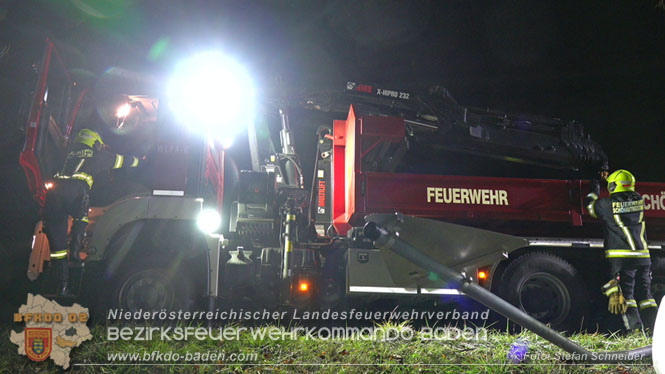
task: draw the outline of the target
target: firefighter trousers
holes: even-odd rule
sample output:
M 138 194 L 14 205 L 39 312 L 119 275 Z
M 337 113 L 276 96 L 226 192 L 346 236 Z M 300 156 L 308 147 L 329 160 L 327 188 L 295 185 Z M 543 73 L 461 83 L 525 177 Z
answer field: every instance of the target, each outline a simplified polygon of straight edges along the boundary
M 53 186 L 47 193 L 44 211 L 44 231 L 48 238 L 52 262 L 58 271 L 60 282 L 67 282 L 69 274 L 67 243 L 68 231 L 68 217 L 72 216 L 73 220 L 71 231 L 71 239 L 69 247 L 72 259 L 78 260 L 83 238 L 88 221 L 89 198 L 87 184 L 83 181 L 73 179 L 61 180 L 56 179 Z
M 643 328 L 652 331 L 655 322 L 657 311 L 657 304 L 651 293 L 651 274 L 650 265 L 633 265 L 627 264 L 625 260 L 622 264 L 611 264 L 612 268 L 619 274 L 619 283 L 627 304 L 627 310 L 624 322 L 626 329 L 633 330 Z

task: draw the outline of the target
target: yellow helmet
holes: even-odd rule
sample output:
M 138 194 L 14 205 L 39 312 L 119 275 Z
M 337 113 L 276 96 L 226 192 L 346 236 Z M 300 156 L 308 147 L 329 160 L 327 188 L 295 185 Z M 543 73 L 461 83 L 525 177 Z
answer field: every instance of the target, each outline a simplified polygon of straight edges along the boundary
M 615 171 L 607 177 L 608 187 L 610 194 L 615 193 L 629 191 L 635 191 L 635 177 L 630 172 L 626 170 L 621 169 Z
M 84 144 L 92 148 L 97 141 L 102 145 L 105 145 L 100 135 L 95 131 L 88 129 L 83 129 L 79 131 L 79 132 L 76 138 L 75 137 L 75 142 Z

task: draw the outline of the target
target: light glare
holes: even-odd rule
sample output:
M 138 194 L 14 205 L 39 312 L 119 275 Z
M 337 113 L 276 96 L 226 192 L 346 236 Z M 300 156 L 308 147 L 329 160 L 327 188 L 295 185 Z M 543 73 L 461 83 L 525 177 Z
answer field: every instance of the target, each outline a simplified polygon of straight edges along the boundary
M 248 126 L 254 109 L 254 87 L 246 70 L 226 56 L 218 52 L 206 52 L 195 56 L 178 65 L 168 87 L 168 93 L 170 105 L 178 121 L 195 131 L 211 138 L 221 140 L 228 143 L 227 139 L 232 138 L 240 131 Z
M 116 115 L 118 118 L 122 118 L 125 117 L 130 113 L 131 107 L 128 103 L 124 103 L 126 104 L 122 104 L 117 110 Z
M 197 219 L 197 225 L 199 229 L 205 233 L 210 234 L 215 233 L 221 226 L 221 216 L 215 209 L 207 208 L 202 210 Z

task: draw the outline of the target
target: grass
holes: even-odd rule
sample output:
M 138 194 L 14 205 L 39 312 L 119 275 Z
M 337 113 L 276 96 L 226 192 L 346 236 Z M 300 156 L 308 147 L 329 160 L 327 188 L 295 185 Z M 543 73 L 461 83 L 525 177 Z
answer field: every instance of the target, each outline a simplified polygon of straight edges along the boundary
M 618 374 L 639 373 L 654 373 L 649 360 L 635 365 L 573 365 L 561 360 L 563 351 L 530 332 L 512 335 L 489 329 L 485 338 L 481 333 L 481 339 L 424 340 L 425 336 L 415 330 L 407 323 L 387 323 L 377 324 L 377 331 L 413 335 L 412 339 L 405 340 L 391 335 L 389 340 L 335 339 L 312 339 L 302 335 L 294 339 L 275 340 L 254 338 L 247 332 L 243 332 L 235 339 L 218 341 L 213 339 L 163 342 L 157 337 L 147 341 L 106 341 L 107 326 L 99 325 L 92 328 L 94 338 L 71 351 L 72 368 L 67 372 L 78 373 L 330 373 L 490 373 L 614 373 Z M 172 361 L 144 362 L 158 365 L 142 366 L 128 365 L 122 366 L 109 364 L 109 354 L 119 353 L 172 352 L 184 356 L 188 353 L 220 352 L 253 355 L 249 361 L 233 362 L 228 359 L 202 362 L 192 362 L 187 366 L 172 365 Z M 0 334 L 6 338 L 0 340 L 0 373 L 54 373 L 62 370 L 49 361 L 37 363 L 16 354 L 16 346 L 9 341 L 9 327 L 1 327 Z M 576 334 L 571 338 L 593 352 L 630 349 L 649 344 L 650 340 L 638 335 L 625 336 L 596 334 Z M 507 353 L 516 342 L 528 347 L 530 357 L 519 364 L 512 363 Z M 86 367 L 85 364 L 105 364 Z

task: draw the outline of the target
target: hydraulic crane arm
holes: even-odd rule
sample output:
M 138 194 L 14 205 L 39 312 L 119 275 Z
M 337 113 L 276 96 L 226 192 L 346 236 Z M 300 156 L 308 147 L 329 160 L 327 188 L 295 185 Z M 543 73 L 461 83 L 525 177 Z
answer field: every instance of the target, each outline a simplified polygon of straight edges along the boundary
M 349 105 L 353 105 L 357 114 L 370 115 L 393 116 L 404 118 L 408 128 L 406 140 L 423 148 L 475 155 L 557 169 L 578 170 L 596 170 L 607 168 L 608 161 L 603 149 L 585 133 L 582 125 L 578 122 L 540 116 L 506 113 L 495 110 L 469 107 L 458 104 L 445 88 L 435 87 L 422 94 L 379 88 L 374 86 L 349 82 L 345 90 L 320 92 L 308 97 L 305 102 L 309 108 L 326 111 L 344 113 L 348 112 Z

